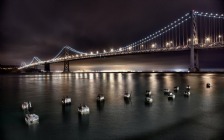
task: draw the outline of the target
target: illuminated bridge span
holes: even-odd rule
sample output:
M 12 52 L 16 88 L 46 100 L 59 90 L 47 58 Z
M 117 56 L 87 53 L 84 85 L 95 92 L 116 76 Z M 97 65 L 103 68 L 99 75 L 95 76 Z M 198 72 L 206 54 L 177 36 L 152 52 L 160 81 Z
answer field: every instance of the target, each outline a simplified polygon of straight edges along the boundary
M 78 51 L 68 46 L 63 47 L 59 53 L 53 58 L 49 60 L 43 61 L 38 58 L 39 57 L 34 57 L 28 65 L 24 62 L 21 63 L 21 67 L 18 69 L 24 69 L 40 65 L 44 65 L 45 71 L 48 72 L 50 71 L 50 64 L 54 63 L 63 62 L 64 64 L 64 72 L 69 72 L 69 62 L 77 60 L 86 59 L 105 57 L 124 55 L 135 54 L 139 54 L 157 52 L 180 51 L 186 50 L 190 50 L 190 66 L 189 70 L 193 72 L 199 71 L 198 54 L 198 49 L 220 48 L 224 48 L 224 15 L 222 14 L 207 13 L 194 11 L 191 11 L 167 26 L 148 36 L 142 39 L 123 47 L 115 49 L 93 52 L 87 53 Z

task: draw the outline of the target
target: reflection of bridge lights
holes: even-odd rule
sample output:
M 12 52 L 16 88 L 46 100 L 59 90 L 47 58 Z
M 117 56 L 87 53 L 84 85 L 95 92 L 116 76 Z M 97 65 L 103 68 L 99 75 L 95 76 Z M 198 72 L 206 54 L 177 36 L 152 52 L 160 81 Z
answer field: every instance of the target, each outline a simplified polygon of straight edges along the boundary
M 143 47 L 143 45 L 140 46 Z
M 218 38 L 221 38 L 223 36 L 219 35 Z
M 188 42 L 192 41 L 190 40 L 192 39 L 188 39 Z

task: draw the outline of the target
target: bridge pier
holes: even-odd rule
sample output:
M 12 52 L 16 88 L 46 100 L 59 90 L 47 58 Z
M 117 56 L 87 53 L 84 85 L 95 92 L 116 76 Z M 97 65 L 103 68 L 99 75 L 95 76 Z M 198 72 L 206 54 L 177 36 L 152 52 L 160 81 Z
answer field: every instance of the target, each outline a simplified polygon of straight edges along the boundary
M 50 72 L 50 64 L 49 63 L 45 63 L 44 66 L 44 71 L 46 72 Z
M 69 61 L 64 61 L 64 71 L 62 72 L 70 72 L 69 67 Z
M 190 55 L 192 56 L 190 56 L 191 60 L 190 59 L 191 63 L 190 68 L 189 67 L 190 72 L 199 72 L 199 61 L 198 50 L 196 49 L 193 48 L 195 47 L 191 47 L 191 51 L 190 49 L 191 53 Z
M 191 39 L 190 54 L 190 69 L 189 67 L 190 72 L 198 72 L 199 70 L 199 66 L 198 53 L 198 49 L 197 51 L 194 47 L 197 43 L 198 45 L 198 37 L 197 28 L 197 24 L 196 17 L 194 9 L 191 13 Z

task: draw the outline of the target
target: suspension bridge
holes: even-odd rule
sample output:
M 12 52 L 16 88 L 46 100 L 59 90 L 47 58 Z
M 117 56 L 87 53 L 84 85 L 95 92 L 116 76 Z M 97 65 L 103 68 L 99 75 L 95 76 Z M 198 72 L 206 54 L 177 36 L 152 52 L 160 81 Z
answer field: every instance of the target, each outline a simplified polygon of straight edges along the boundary
M 44 65 L 44 71 L 50 72 L 50 64 L 55 63 L 64 62 L 64 72 L 69 72 L 69 62 L 77 60 L 97 58 L 106 57 L 111 57 L 123 55 L 140 54 L 158 52 L 181 51 L 189 50 L 190 56 L 190 65 L 189 69 L 191 72 L 195 72 L 199 71 L 199 67 L 198 52 L 199 49 L 205 49 L 224 48 L 224 14 L 208 13 L 195 11 L 193 10 L 166 26 L 142 39 L 120 48 L 87 53 L 78 51 L 68 46 L 63 47 L 57 55 L 51 59 L 45 61 L 41 60 L 37 57 L 33 57 L 32 61 L 28 65 L 23 61 L 18 69 L 25 69 L 33 67 L 37 67 L 39 65 Z

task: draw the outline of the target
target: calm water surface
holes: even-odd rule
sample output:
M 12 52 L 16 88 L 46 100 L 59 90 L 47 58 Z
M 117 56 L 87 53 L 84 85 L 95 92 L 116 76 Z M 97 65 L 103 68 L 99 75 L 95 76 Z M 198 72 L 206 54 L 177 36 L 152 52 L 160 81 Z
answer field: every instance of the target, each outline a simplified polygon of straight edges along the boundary
M 68 139 L 152 139 L 158 140 L 167 139 L 200 139 L 204 140 L 209 139 L 224 139 L 224 74 L 175 74 L 169 73 L 165 74 L 149 73 L 75 73 L 71 74 L 28 75 L 0 75 L 0 140 L 32 140 L 36 139 L 47 140 L 51 139 L 55 140 Z M 40 118 L 40 124 L 33 126 L 27 126 L 24 120 L 24 112 L 20 109 L 22 101 L 31 101 L 34 108 L 32 112 L 38 114 Z M 181 90 L 176 93 L 176 99 L 173 101 L 168 101 L 167 97 L 163 94 L 163 89 L 168 88 L 172 90 L 174 86 L 179 86 Z M 86 103 L 90 108 L 90 115 L 79 116 L 77 112 L 77 108 L 80 103 Z M 145 90 L 152 90 L 153 104 L 150 106 L 144 104 Z M 72 105 L 64 108 L 61 104 L 62 97 L 69 95 L 72 99 Z M 188 83 L 191 87 L 191 95 L 188 99 L 182 95 Z M 132 100 L 128 103 L 124 101 L 123 96 L 125 91 L 131 92 L 132 96 Z M 104 94 L 105 98 L 105 103 L 97 104 L 96 97 L 99 93 Z M 207 89 L 205 85 L 210 82 L 212 87 Z

